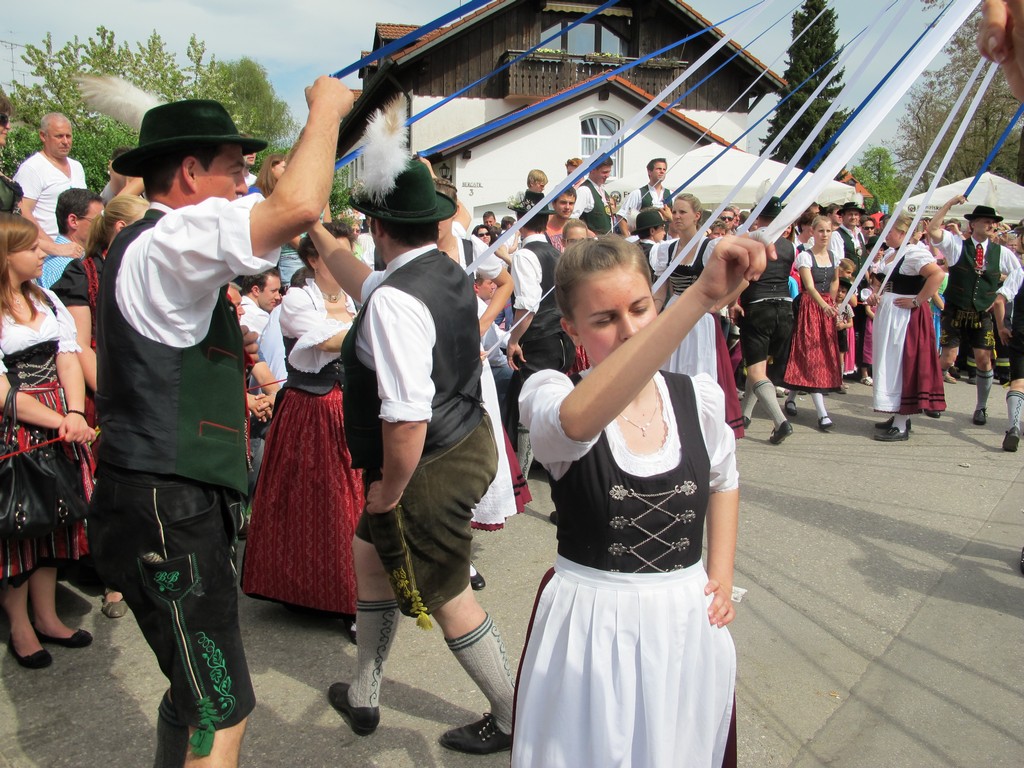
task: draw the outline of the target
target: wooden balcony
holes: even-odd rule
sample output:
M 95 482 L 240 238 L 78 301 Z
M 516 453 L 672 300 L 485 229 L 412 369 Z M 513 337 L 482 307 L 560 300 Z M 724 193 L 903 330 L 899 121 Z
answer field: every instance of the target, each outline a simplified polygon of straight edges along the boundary
M 545 98 L 556 92 L 590 79 L 595 76 L 636 60 L 635 58 L 595 54 L 578 55 L 555 51 L 536 51 L 518 61 L 506 70 L 506 88 L 504 97 L 529 101 Z M 649 93 L 655 94 L 659 92 L 681 73 L 687 62 L 662 59 L 651 59 L 624 72 L 623 76 L 638 87 Z M 504 63 L 520 55 L 523 51 L 506 51 L 499 63 Z

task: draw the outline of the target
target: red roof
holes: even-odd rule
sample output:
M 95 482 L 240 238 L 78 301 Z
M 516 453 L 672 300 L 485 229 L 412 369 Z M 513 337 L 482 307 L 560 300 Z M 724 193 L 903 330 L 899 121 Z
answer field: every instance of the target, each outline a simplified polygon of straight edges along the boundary
M 382 41 L 391 41 L 396 40 L 416 30 L 420 27 L 417 25 L 386 23 L 376 23 L 376 32 Z

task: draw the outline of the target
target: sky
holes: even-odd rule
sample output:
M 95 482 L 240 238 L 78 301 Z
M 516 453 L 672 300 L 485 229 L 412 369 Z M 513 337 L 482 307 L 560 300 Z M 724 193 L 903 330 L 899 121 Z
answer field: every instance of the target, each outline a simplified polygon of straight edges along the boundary
M 265 67 L 279 97 L 288 102 L 297 121 L 303 122 L 307 113 L 302 90 L 319 75 L 336 72 L 357 60 L 361 50 L 370 49 L 376 22 L 423 24 L 456 7 L 457 0 L 378 0 L 367 7 L 352 1 L 300 0 L 288 3 L 253 0 L 238 4 L 214 0 L 109 0 L 91 3 L 56 0 L 45 6 L 45 13 L 31 3 L 8 3 L 0 20 L 0 81 L 7 90 L 12 79 L 23 80 L 28 76 L 20 59 L 24 44 L 39 45 L 49 31 L 57 49 L 73 38 L 88 39 L 100 24 L 113 31 L 117 40 L 131 43 L 145 41 L 155 29 L 184 65 L 184 52 L 192 33 L 205 42 L 207 53 L 225 61 L 249 56 Z M 790 14 L 799 0 L 776 0 L 752 27 L 737 35 L 737 41 L 781 75 L 786 65 L 784 53 L 791 36 Z M 890 0 L 836 0 L 841 44 L 861 30 Z M 689 0 L 690 5 L 706 18 L 716 21 L 749 5 L 745 0 Z M 851 97 L 863 98 L 897 57 L 879 56 L 856 82 Z M 920 7 L 909 12 L 906 23 L 907 34 L 897 36 L 901 46 L 916 36 L 935 13 Z M 864 145 L 876 145 L 891 141 L 902 107 Z M 785 18 L 753 43 L 759 32 L 781 17 Z M 352 88 L 360 87 L 354 76 L 344 80 Z M 870 37 L 860 51 L 870 49 Z M 723 28 L 736 28 L 738 20 Z

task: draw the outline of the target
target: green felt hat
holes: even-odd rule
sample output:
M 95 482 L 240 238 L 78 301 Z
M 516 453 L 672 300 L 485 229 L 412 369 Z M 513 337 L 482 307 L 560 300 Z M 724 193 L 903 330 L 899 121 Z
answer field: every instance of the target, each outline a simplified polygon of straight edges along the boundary
M 372 218 L 390 222 L 415 224 L 437 222 L 450 218 L 455 214 L 457 206 L 453 200 L 436 190 L 434 180 L 426 166 L 417 160 L 410 159 L 403 171 L 395 178 L 394 188 L 378 201 L 362 190 L 354 189 L 350 203 L 353 208 Z
M 549 204 L 541 208 L 534 210 L 539 202 L 543 199 L 544 194 L 527 190 L 523 193 L 517 201 L 509 203 L 509 208 L 512 210 L 521 218 L 528 212 L 532 211 L 534 216 L 553 215 L 555 212 Z
M 211 100 L 184 100 L 155 107 L 147 111 L 142 121 L 138 146 L 114 160 L 112 166 L 114 171 L 129 176 L 142 176 L 154 159 L 172 152 L 195 147 L 228 144 L 240 145 L 244 154 L 256 152 L 267 147 L 267 141 L 242 136 L 225 108 L 218 102 Z
M 772 196 L 759 215 L 762 218 L 773 220 L 781 214 L 783 206 L 780 198 L 776 196 Z
M 666 221 L 658 208 L 646 208 L 639 211 L 636 217 L 634 230 L 639 231 L 666 225 Z

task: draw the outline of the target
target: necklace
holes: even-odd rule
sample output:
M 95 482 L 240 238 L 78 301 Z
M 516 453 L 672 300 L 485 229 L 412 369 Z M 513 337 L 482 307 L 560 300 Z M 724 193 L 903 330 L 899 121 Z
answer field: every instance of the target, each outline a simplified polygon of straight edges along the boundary
M 660 393 L 659 394 L 656 389 L 656 399 L 655 406 L 650 416 L 644 424 L 638 424 L 623 413 L 619 415 L 625 422 L 640 430 L 642 438 L 646 438 L 646 434 L 660 408 Z
M 340 292 L 335 294 L 331 294 L 323 293 L 326 302 L 331 303 L 335 303 L 339 300 L 340 296 Z

